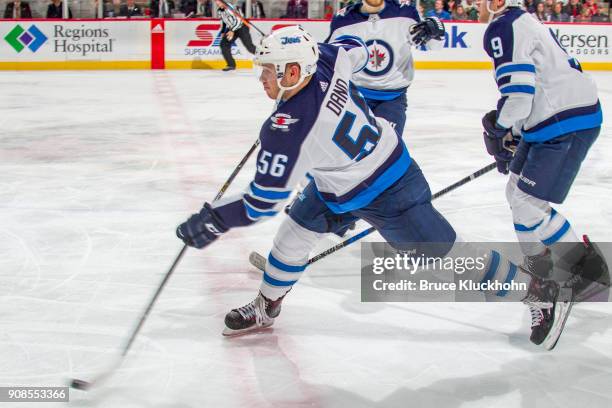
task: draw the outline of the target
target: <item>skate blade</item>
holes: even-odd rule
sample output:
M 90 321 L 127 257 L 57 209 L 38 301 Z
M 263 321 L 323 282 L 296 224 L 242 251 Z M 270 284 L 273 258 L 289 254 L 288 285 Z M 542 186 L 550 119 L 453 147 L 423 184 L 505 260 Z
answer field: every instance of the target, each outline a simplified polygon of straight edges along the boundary
M 566 301 L 558 302 L 555 309 L 555 322 L 548 335 L 544 340 L 542 344 L 548 350 L 552 350 L 556 345 L 564 329 L 566 323 L 569 316 L 574 303 L 571 299 L 570 301 Z M 563 295 L 571 298 L 571 289 L 569 289 L 570 294 L 565 294 Z M 561 291 L 568 290 L 566 289 L 561 289 Z M 560 292 L 559 297 L 562 297 Z
M 264 271 L 267 260 L 262 256 L 256 252 L 252 252 L 249 256 L 249 262 L 255 267 L 261 271 Z
M 603 274 L 593 281 L 581 292 L 575 295 L 574 302 L 577 303 L 584 302 L 592 299 L 604 291 L 609 291 L 611 287 L 611 280 L 609 270 L 606 263 L 606 266 Z M 603 257 L 603 253 L 597 243 L 593 243 L 586 234 L 583 237 L 583 241 L 586 246 L 590 246 Z M 594 299 L 594 301 L 607 301 L 609 297 L 609 292 L 605 299 Z
M 225 327 L 223 331 L 222 330 L 222 335 L 226 337 L 236 337 L 248 334 L 254 334 L 259 332 L 266 331 L 270 329 L 274 322 L 273 319 L 272 321 L 262 326 L 257 326 L 245 329 L 235 330 Z
M 589 301 L 593 301 L 595 302 L 600 301 L 604 302 L 608 300 L 609 296 L 609 292 L 601 299 L 596 299 L 596 296 L 606 291 L 610 291 L 610 285 L 601 284 L 597 282 L 593 282 L 577 295 L 575 297 L 575 302 L 577 303 Z
M 597 243 L 591 242 L 588 236 L 584 234 L 583 239 L 586 244 L 592 246 L 596 253 L 600 254 L 604 258 L 605 268 L 604 273 L 593 282 L 603 286 L 605 288 L 611 288 L 611 279 L 608 266 L 605 261 L 604 252 L 600 248 Z

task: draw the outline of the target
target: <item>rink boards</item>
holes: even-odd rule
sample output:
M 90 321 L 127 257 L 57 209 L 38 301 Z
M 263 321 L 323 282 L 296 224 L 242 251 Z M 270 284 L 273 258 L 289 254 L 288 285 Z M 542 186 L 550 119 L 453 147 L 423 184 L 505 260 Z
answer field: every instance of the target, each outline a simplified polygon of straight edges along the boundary
M 221 39 L 219 19 L 168 19 L 108 20 L 2 20 L 0 24 L 0 69 L 8 70 L 69 69 L 218 69 L 225 65 L 221 55 L 219 45 Z M 482 40 L 486 25 L 466 22 L 454 23 L 448 22 L 444 50 L 432 52 L 414 50 L 415 66 L 420 69 L 491 69 L 491 61 L 482 49 Z M 612 24 L 551 24 L 550 27 L 570 56 L 577 58 L 586 70 L 612 70 Z M 278 20 L 266 19 L 252 21 L 263 33 L 286 25 L 301 24 L 321 42 L 328 36 L 329 20 Z M 252 66 L 250 54 L 238 41 L 232 50 L 239 68 L 248 68 Z M 383 71 L 393 56 L 393 50 L 385 49 L 387 58 L 371 69 Z M 250 29 L 255 43 L 260 37 L 255 29 Z

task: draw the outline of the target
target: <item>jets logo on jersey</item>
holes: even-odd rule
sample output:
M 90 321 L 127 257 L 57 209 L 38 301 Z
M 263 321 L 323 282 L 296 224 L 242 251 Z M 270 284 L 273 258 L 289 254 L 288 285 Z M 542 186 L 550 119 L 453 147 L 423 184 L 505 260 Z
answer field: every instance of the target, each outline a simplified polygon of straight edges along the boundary
M 273 130 L 279 129 L 282 131 L 287 132 L 289 129 L 289 125 L 290 125 L 299 121 L 299 119 L 292 118 L 289 114 L 281 113 L 277 113 L 271 117 L 271 123 L 272 121 L 271 128 Z
M 372 76 L 380 76 L 385 74 L 390 70 L 393 64 L 394 55 L 391 46 L 385 41 L 377 39 L 373 39 L 366 42 L 369 54 L 369 60 L 364 72 Z

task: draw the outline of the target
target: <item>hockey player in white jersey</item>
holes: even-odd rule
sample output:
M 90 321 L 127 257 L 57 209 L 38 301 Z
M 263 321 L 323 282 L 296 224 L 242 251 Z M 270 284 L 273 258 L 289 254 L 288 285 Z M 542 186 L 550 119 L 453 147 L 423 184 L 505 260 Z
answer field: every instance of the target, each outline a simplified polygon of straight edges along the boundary
M 428 49 L 442 49 L 445 31 L 443 23 L 436 18 L 427 18 L 422 21 L 414 4 L 406 0 L 363 0 L 342 9 L 335 15 L 330 24 L 330 33 L 326 42 L 333 41 L 347 35 L 353 35 L 362 39 L 368 47 L 369 59 L 366 67 L 354 75 L 353 81 L 364 96 L 368 105 L 376 116 L 388 119 L 401 137 L 405 125 L 407 104 L 406 92 L 414 77 L 414 65 L 412 53 L 412 46 L 423 46 Z
M 293 205 L 277 233 L 265 269 L 259 295 L 251 302 L 227 313 L 225 335 L 235 335 L 271 325 L 279 314 L 283 298 L 304 272 L 310 253 L 323 234 L 335 232 L 360 218 L 374 226 L 386 240 L 399 249 L 411 249 L 420 243 L 442 243 L 436 256 L 449 255 L 459 247 L 456 233 L 447 220 L 432 207 L 429 187 L 418 165 L 411 157 L 402 140 L 386 120 L 374 116 L 351 80 L 353 74 L 363 68 L 368 60 L 367 48 L 360 39 L 351 36 L 330 44 L 318 44 L 300 27 L 291 26 L 277 30 L 263 39 L 256 53 L 255 64 L 262 69 L 260 80 L 268 96 L 278 101 L 276 109 L 264 123 L 260 132 L 261 145 L 255 177 L 244 193 L 208 204 L 177 228 L 177 235 L 187 245 L 199 248 L 205 247 L 231 228 L 247 226 L 277 214 L 295 186 L 305 175 L 312 179 Z M 470 278 L 479 282 L 538 282 L 527 291 L 490 291 L 486 295 L 555 303 L 558 298 L 558 287 L 524 273 L 494 250 L 486 253 L 490 262 Z M 560 333 L 554 323 L 564 321 L 551 319 L 544 337 L 551 339 L 553 347 Z
M 583 244 L 562 244 L 580 242 L 567 219 L 553 208 L 550 203 L 560 204 L 564 201 L 588 151 L 599 135 L 602 122 L 602 113 L 595 84 L 589 75 L 583 73 L 579 62 L 567 54 L 550 29 L 521 9 L 522 0 L 487 0 L 481 4 L 481 19 L 491 21 L 484 36 L 484 49 L 494 62 L 495 78 L 501 95 L 496 109 L 487 113 L 482 120 L 487 151 L 496 158 L 499 171 L 510 176 L 505 194 L 512 210 L 515 231 L 525 256 L 525 266 L 540 276 L 548 276 L 552 270 L 551 251 L 557 253 L 571 269 L 569 285 L 573 287 L 577 300 L 585 300 L 589 294 L 587 286 L 603 288 L 609 281 L 607 266 L 597 247 L 586 240 Z M 542 309 L 544 315 L 534 312 L 534 330 L 545 321 L 550 310 Z M 510 152 L 509 145 L 516 145 L 517 139 L 521 139 L 514 155 Z

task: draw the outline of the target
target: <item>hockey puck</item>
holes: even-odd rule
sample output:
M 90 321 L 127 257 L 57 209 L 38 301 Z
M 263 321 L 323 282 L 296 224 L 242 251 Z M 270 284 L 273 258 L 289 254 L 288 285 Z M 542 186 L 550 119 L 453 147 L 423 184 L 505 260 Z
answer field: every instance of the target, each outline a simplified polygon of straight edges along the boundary
M 77 379 L 73 379 L 70 384 L 70 388 L 86 391 L 90 388 L 91 384 L 89 382 Z

